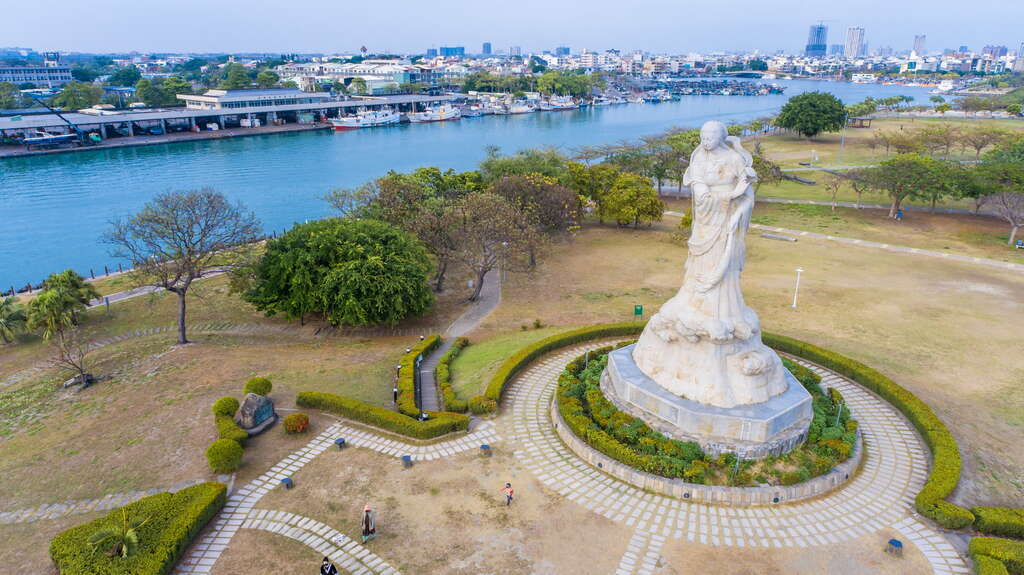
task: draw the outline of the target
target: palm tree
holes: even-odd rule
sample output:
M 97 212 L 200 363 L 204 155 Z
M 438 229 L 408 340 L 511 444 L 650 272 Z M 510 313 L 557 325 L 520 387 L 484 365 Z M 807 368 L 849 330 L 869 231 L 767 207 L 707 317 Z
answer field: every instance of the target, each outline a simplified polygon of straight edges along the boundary
M 42 329 L 42 338 L 49 340 L 55 335 L 61 337 L 65 330 L 74 324 L 74 311 L 80 307 L 85 307 L 64 290 L 58 289 L 43 290 L 28 306 L 27 324 L 30 329 Z
M 16 304 L 17 298 L 14 296 L 7 296 L 0 299 L 0 339 L 6 344 L 13 340 L 15 333 L 24 328 L 26 320 L 24 309 Z
M 94 552 L 99 549 L 107 549 L 106 554 L 111 557 L 119 556 L 125 558 L 133 555 L 137 550 L 139 541 L 138 530 L 149 519 L 142 521 L 130 518 L 126 510 L 121 508 L 122 521 L 118 524 L 100 528 L 90 536 L 88 542 Z

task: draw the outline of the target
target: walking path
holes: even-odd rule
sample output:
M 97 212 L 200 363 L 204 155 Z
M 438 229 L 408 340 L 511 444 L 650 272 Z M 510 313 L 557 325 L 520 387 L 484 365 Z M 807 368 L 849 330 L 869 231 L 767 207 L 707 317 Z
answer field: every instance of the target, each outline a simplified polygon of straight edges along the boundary
M 420 394 L 420 409 L 430 411 L 439 411 L 444 409 L 442 396 L 437 386 L 435 371 L 442 356 L 450 350 L 456 338 L 472 331 L 501 303 L 501 269 L 493 269 L 484 276 L 484 285 L 477 300 L 447 328 L 444 334 L 444 342 L 423 360 L 419 368 Z
M 807 237 L 832 241 L 844 244 L 880 249 L 897 253 L 920 255 L 962 262 L 979 264 L 995 268 L 1024 272 L 1024 264 L 1020 264 L 976 257 L 889 244 L 885 243 L 830 235 L 813 232 L 756 224 L 750 224 L 751 228 L 775 233 L 779 233 L 802 237 Z M 666 215 L 681 217 L 682 213 L 674 211 L 665 211 Z
M 968 574 L 967 564 L 941 534 L 916 516 L 912 507 L 913 498 L 924 482 L 928 467 L 928 452 L 909 424 L 894 408 L 854 383 L 814 365 L 799 361 L 823 376 L 823 384 L 840 390 L 861 426 L 866 450 L 862 471 L 844 487 L 816 499 L 769 507 L 730 507 L 688 502 L 651 493 L 615 480 L 577 458 L 558 438 L 547 415 L 559 374 L 573 357 L 605 344 L 595 343 L 566 350 L 537 361 L 517 378 L 503 410 L 511 412 L 512 441 L 516 443 L 515 456 L 549 488 L 604 517 L 636 530 L 615 574 L 651 573 L 662 545 L 670 538 L 723 547 L 750 547 L 771 548 L 828 546 L 887 528 L 894 528 L 920 548 L 937 573 Z

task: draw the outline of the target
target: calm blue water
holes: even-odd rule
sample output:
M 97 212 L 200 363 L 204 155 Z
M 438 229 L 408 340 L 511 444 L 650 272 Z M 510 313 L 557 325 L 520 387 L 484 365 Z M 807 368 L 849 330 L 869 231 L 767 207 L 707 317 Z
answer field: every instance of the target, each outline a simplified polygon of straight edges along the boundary
M 329 214 L 322 195 L 333 188 L 357 186 L 392 169 L 404 172 L 425 164 L 460 170 L 472 169 L 484 156 L 485 146 L 497 145 L 507 154 L 523 148 L 554 146 L 568 152 L 579 146 L 604 144 L 659 133 L 673 126 L 694 127 L 711 118 L 735 124 L 775 113 L 790 96 L 809 90 L 830 91 L 849 104 L 870 96 L 911 95 L 920 103 L 927 103 L 927 89 L 809 81 L 778 81 L 788 86 L 785 95 L 758 97 L 724 96 L 694 96 L 672 103 L 619 105 L 578 111 L 470 118 L 455 122 L 410 125 L 337 133 L 318 131 L 138 147 L 0 160 L 0 289 L 38 282 L 50 273 L 70 267 L 83 274 L 117 264 L 99 238 L 112 217 L 132 214 L 157 192 L 210 186 L 253 209 L 268 230 L 281 230 L 296 222 Z

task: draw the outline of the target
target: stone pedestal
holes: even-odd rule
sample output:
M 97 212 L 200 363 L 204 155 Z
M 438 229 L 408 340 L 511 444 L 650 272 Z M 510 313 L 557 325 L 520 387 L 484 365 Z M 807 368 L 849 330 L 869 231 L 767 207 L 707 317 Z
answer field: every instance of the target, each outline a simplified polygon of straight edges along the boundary
M 728 407 L 720 407 L 697 402 L 672 394 L 640 370 L 633 358 L 634 345 L 630 345 L 611 352 L 601 382 L 603 392 L 617 407 L 645 421 L 653 428 L 675 439 L 698 442 L 705 452 L 714 455 L 729 452 L 745 459 L 756 459 L 788 452 L 804 441 L 813 415 L 811 396 L 795 377 L 784 369 L 787 385 L 786 391 L 761 403 Z

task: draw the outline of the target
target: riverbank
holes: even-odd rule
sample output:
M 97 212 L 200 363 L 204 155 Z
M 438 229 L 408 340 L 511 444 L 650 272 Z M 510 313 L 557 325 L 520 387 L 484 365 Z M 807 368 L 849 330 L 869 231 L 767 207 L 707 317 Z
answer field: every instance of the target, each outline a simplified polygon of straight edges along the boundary
M 41 150 L 28 150 L 21 146 L 0 146 L 0 159 L 7 158 L 59 154 L 73 152 L 85 152 L 99 150 L 202 140 L 212 140 L 250 136 L 328 129 L 332 128 L 329 123 L 269 125 L 252 128 L 230 128 L 210 131 L 190 132 L 182 132 L 154 135 L 123 137 L 105 140 L 94 145 L 69 148 L 65 147 Z

